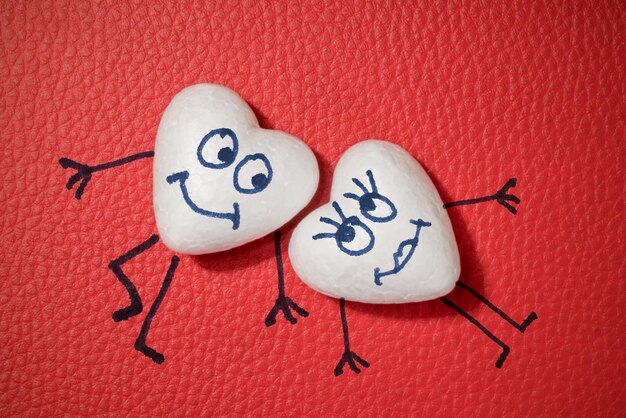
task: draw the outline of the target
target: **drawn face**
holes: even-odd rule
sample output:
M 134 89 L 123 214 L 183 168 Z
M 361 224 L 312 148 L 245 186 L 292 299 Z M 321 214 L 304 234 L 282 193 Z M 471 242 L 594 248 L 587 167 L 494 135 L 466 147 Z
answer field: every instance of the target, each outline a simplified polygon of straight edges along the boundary
M 244 101 L 233 92 L 223 87 L 205 84 L 189 87 L 175 97 L 164 114 L 157 136 L 154 166 L 154 205 L 158 228 L 166 245 L 176 251 L 191 254 L 200 254 L 225 250 L 246 243 L 275 230 L 291 219 L 309 202 L 317 187 L 318 171 L 316 160 L 309 148 L 299 140 L 282 132 L 260 129 L 253 113 Z
M 454 285 L 459 273 L 458 252 L 449 220 L 435 187 L 419 164 L 405 151 L 391 143 L 380 141 L 365 141 L 354 146 L 342 156 L 334 175 L 330 202 L 307 216 L 295 229 L 289 249 L 292 264 L 300 277 L 313 288 L 330 296 L 365 302 L 394 303 L 432 299 L 448 292 Z
M 239 147 L 237 135 L 230 128 L 219 128 L 211 131 L 201 140 L 197 150 L 198 163 L 207 168 L 215 170 L 220 170 L 228 168 L 236 161 Z M 267 157 L 261 153 L 247 155 L 236 165 L 233 175 L 233 186 L 236 191 L 243 194 L 254 194 L 259 193 L 266 189 L 272 181 L 273 169 Z M 208 210 L 197 205 L 189 195 L 186 184 L 189 177 L 189 172 L 186 170 L 170 174 L 166 179 L 169 184 L 179 183 L 182 196 L 186 204 L 196 213 L 210 218 L 223 219 L 232 222 L 232 229 L 237 230 L 240 225 L 241 216 L 238 201 L 232 204 L 233 210 L 225 212 Z M 262 164 L 254 164 L 258 161 Z
M 337 229 L 330 233 L 326 232 L 317 234 L 311 237 L 315 240 L 327 238 L 333 238 L 337 246 L 342 252 L 351 256 L 363 256 L 372 250 L 375 244 L 375 236 L 371 229 L 357 216 L 346 217 L 337 201 L 333 201 L 332 205 L 339 216 L 340 222 L 326 217 L 320 217 L 320 222 L 332 225 Z M 369 180 L 371 190 L 364 186 L 362 182 L 356 178 L 351 179 L 360 190 L 360 195 L 350 192 L 342 194 L 345 198 L 352 199 L 358 202 L 360 215 L 370 221 L 378 223 L 385 223 L 393 221 L 397 216 L 397 209 L 390 199 L 379 193 L 371 170 L 367 170 L 366 174 Z M 412 237 L 400 242 L 397 249 L 393 254 L 393 267 L 383 271 L 380 266 L 374 268 L 374 281 L 376 285 L 382 286 L 382 278 L 399 273 L 405 267 L 412 257 L 419 242 L 419 238 L 422 227 L 430 227 L 432 223 L 419 219 L 410 219 L 409 223 L 415 226 L 415 231 Z M 367 234 L 361 239 L 357 239 L 357 234 Z

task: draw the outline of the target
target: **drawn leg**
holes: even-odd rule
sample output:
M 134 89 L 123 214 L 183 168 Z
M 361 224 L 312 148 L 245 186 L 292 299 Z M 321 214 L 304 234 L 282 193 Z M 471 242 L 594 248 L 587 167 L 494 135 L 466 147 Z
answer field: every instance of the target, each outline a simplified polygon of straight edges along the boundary
M 126 320 L 142 312 L 143 306 L 138 292 L 135 286 L 122 270 L 122 265 L 136 256 L 146 251 L 156 244 L 160 238 L 155 234 L 138 246 L 116 259 L 109 263 L 109 267 L 125 288 L 128 293 L 130 300 L 130 305 L 124 308 L 120 309 L 113 313 L 112 317 L 115 322 Z
M 510 351 L 510 348 L 493 334 L 477 320 L 468 313 L 462 310 L 462 309 L 445 297 L 440 298 L 443 303 L 450 307 L 478 328 L 493 341 L 497 344 L 502 348 L 502 352 L 495 364 L 496 368 L 501 368 L 508 355 Z
M 144 320 L 140 333 L 134 345 L 134 348 L 151 359 L 158 364 L 162 364 L 165 360 L 164 355 L 158 352 L 152 348 L 146 345 L 146 339 L 150 329 L 151 324 L 168 290 L 180 260 L 177 256 L 172 256 L 170 266 L 157 296 Z
M 371 364 L 360 357 L 354 352 L 350 350 L 348 330 L 347 320 L 345 310 L 345 299 L 341 298 L 339 301 L 342 326 L 344 341 L 344 352 L 340 360 L 334 370 L 334 375 L 337 376 L 342 375 L 344 366 L 347 362 L 351 370 L 358 374 L 361 371 L 357 365 L 358 362 L 363 367 L 368 368 Z
M 282 311 L 286 320 L 292 324 L 297 324 L 297 318 L 292 314 L 291 309 L 292 309 L 302 317 L 306 318 L 309 314 L 306 310 L 297 305 L 293 300 L 285 295 L 284 275 L 281 246 L 280 243 L 280 232 L 276 231 L 274 236 L 275 254 L 277 264 L 278 280 L 278 297 L 273 307 L 270 311 L 265 319 L 265 323 L 266 327 L 273 326 L 276 322 L 276 317 L 279 311 Z
M 461 288 L 467 291 L 487 306 L 493 311 L 510 324 L 520 332 L 524 333 L 526 329 L 532 322 L 538 318 L 537 314 L 535 312 L 531 312 L 521 323 L 516 322 L 500 309 L 483 296 L 470 287 L 465 283 L 459 280 L 456 284 Z

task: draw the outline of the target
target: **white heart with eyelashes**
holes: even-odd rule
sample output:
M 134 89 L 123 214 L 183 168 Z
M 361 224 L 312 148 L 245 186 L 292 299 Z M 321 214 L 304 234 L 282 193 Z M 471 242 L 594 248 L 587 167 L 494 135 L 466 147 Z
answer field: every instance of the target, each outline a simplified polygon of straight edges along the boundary
M 289 252 L 292 265 L 299 277 L 312 288 L 331 297 L 369 303 L 402 303 L 423 301 L 443 296 L 451 291 L 460 274 L 460 259 L 450 220 L 435 186 L 419 163 L 401 147 L 386 141 L 367 140 L 351 147 L 341 158 L 335 170 L 329 203 L 315 210 L 304 218 L 296 228 L 290 241 Z
M 188 254 L 205 254 L 229 249 L 244 244 L 276 230 L 291 219 L 309 203 L 317 188 L 319 173 L 315 156 L 305 144 L 296 138 L 280 131 L 261 129 L 253 112 L 241 97 L 227 88 L 210 84 L 200 84 L 186 88 L 174 97 L 164 113 L 157 134 L 154 159 L 153 197 L 157 226 L 164 243 L 172 250 Z

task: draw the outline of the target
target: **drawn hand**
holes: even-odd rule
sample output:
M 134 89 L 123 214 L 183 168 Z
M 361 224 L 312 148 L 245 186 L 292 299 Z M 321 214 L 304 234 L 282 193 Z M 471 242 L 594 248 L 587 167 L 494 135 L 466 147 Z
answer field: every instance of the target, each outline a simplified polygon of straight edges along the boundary
M 81 199 L 83 193 L 85 188 L 92 177 L 93 167 L 86 165 L 78 163 L 70 159 L 66 158 L 60 158 L 59 163 L 62 168 L 66 169 L 70 168 L 76 170 L 76 174 L 73 174 L 68 180 L 66 184 L 66 189 L 71 190 L 80 180 L 80 183 L 75 192 L 75 197 L 77 200 Z
M 517 209 L 508 202 L 511 202 L 516 204 L 520 204 L 520 199 L 516 196 L 512 194 L 507 193 L 509 189 L 516 186 L 517 178 L 510 178 L 501 189 L 497 191 L 495 195 L 493 196 L 497 202 L 503 206 L 508 210 L 514 215 L 517 213 Z

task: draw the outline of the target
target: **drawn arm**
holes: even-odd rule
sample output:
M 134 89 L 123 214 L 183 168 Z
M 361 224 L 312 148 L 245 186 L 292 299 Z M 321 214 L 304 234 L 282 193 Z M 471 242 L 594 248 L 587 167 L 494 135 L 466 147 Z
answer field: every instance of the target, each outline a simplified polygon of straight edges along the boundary
M 505 185 L 494 194 L 476 198 L 451 202 L 445 203 L 443 207 L 447 209 L 451 207 L 476 204 L 486 202 L 495 201 L 504 207 L 514 215 L 517 213 L 517 209 L 510 203 L 519 204 L 521 200 L 515 195 L 507 193 L 509 189 L 516 186 L 517 178 L 510 178 L 505 184 Z
M 82 164 L 65 157 L 59 159 L 59 163 L 62 168 L 66 169 L 70 168 L 76 171 L 67 181 L 66 186 L 67 190 L 72 190 L 75 185 L 80 182 L 75 192 L 75 199 L 80 200 L 87 185 L 91 178 L 93 173 L 101 171 L 127 164 L 141 159 L 154 157 L 154 151 L 147 151 L 109 162 L 92 166 Z

